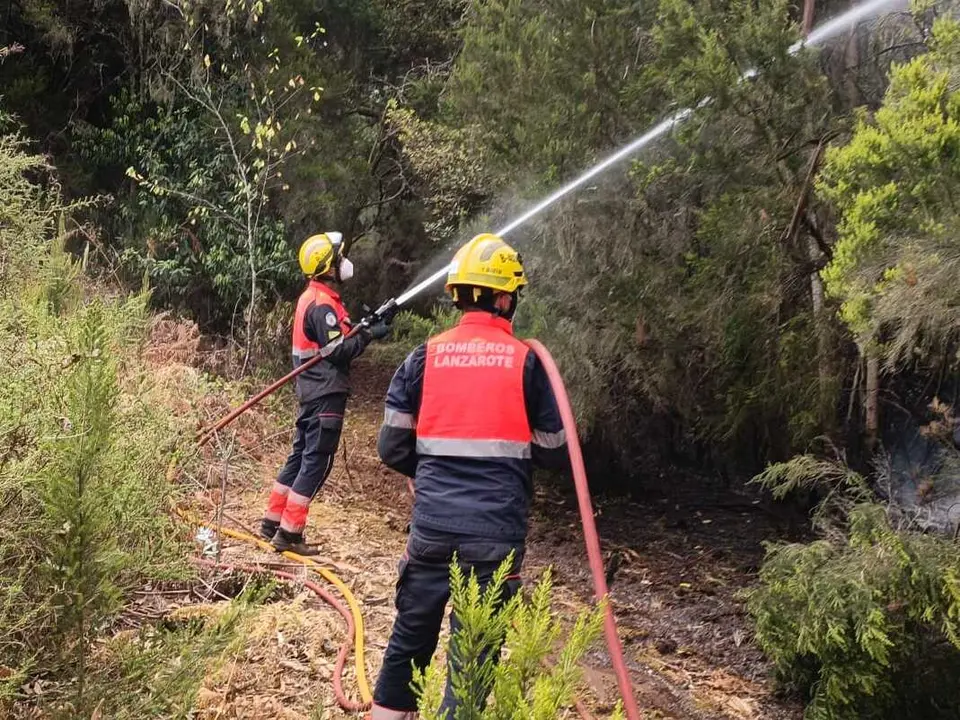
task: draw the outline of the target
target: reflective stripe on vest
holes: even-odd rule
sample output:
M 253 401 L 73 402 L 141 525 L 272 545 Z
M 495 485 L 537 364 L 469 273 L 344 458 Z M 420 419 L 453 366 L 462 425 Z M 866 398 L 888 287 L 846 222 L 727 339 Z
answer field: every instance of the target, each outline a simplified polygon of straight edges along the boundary
M 524 365 L 529 348 L 513 336 L 510 322 L 483 312 L 467 312 L 457 327 L 428 341 L 425 364 L 421 405 L 416 422 L 418 455 L 451 457 L 529 459 L 532 436 L 527 415 L 523 390 Z
M 442 438 L 417 438 L 416 446 L 418 454 L 437 456 L 481 458 L 504 458 L 527 459 L 531 457 L 530 443 L 526 443 L 506 440 L 474 439 Z
M 325 357 L 332 353 L 350 329 L 350 320 L 338 294 L 319 281 L 311 280 L 308 286 L 299 298 L 296 309 L 292 334 L 292 354 L 294 359 L 302 362 L 319 354 Z M 311 305 L 317 306 L 326 305 L 333 308 L 341 334 L 335 341 L 327 344 L 321 349 L 320 344 L 307 338 L 304 325 L 307 311 Z

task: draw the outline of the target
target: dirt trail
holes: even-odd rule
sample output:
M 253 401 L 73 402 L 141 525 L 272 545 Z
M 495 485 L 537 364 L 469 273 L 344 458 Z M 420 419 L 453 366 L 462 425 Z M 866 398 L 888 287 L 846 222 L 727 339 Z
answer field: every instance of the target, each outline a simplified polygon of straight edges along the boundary
M 663 482 L 670 494 L 652 492 L 642 503 L 598 502 L 598 522 L 604 549 L 613 570 L 612 598 L 645 718 L 754 720 L 800 718 L 798 706 L 776 699 L 767 678 L 768 667 L 751 640 L 749 627 L 735 592 L 749 584 L 762 555 L 760 540 L 782 536 L 784 530 L 770 516 L 752 508 L 750 500 L 718 488 L 721 510 L 687 510 L 711 506 L 701 482 L 696 485 L 697 496 L 685 499 L 682 484 Z M 404 528 L 411 508 L 403 479 L 379 464 L 374 447 L 390 370 L 361 361 L 355 373 L 356 392 L 346 418 L 343 448 L 332 476 L 311 510 L 307 541 L 319 543 L 322 553 L 362 603 L 366 632 L 367 674 L 373 685 L 392 622 L 396 564 L 405 542 Z M 336 708 L 330 681 L 334 660 L 345 629 L 341 617 L 309 593 L 290 591 L 284 600 L 268 604 L 249 621 L 243 645 L 206 682 L 199 699 L 202 718 L 354 718 Z M 591 590 L 574 498 L 560 488 L 539 488 L 524 575 L 531 581 L 549 564 L 555 569 L 555 607 L 572 615 L 589 601 Z M 255 530 L 272 478 L 285 457 L 289 438 L 281 405 L 247 422 L 238 435 L 240 449 L 228 465 L 225 511 L 227 524 Z M 617 690 L 602 643 L 589 656 L 583 700 L 602 716 L 613 708 Z M 236 542 L 224 539 L 221 556 L 225 562 L 289 563 Z M 222 478 L 212 471 L 204 481 L 207 497 L 216 500 Z M 351 697 L 358 697 L 351 656 L 344 685 Z

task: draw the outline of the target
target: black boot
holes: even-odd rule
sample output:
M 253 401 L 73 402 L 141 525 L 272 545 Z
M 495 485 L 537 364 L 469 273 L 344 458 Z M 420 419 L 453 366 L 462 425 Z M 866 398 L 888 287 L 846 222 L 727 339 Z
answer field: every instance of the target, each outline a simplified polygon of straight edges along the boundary
M 272 541 L 279 529 L 279 522 L 267 519 L 263 519 L 261 523 L 260 536 L 267 541 Z
M 307 545 L 304 541 L 302 533 L 291 533 L 281 528 L 279 528 L 271 543 L 277 552 L 291 552 L 298 555 L 305 556 L 314 556 L 319 555 L 319 550 L 315 547 Z

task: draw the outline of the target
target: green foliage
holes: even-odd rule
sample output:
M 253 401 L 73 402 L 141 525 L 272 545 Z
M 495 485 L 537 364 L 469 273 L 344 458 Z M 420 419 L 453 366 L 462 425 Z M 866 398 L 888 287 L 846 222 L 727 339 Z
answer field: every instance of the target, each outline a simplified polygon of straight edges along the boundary
M 296 276 L 282 222 L 269 211 L 273 195 L 290 188 L 282 172 L 301 144 L 309 142 L 300 119 L 310 114 L 324 91 L 317 81 L 308 82 L 292 63 L 309 57 L 309 49 L 325 31 L 317 24 L 297 35 L 284 26 L 260 30 L 268 21 L 269 2 L 236 3 L 228 0 L 221 6 L 201 9 L 185 5 L 182 22 L 167 23 L 167 35 L 156 43 L 156 101 L 163 92 L 175 99 L 163 105 L 145 102 L 126 90 L 114 98 L 112 128 L 79 128 L 78 136 L 87 135 L 85 157 L 91 162 L 121 165 L 137 186 L 125 211 L 127 255 L 147 268 L 165 291 L 167 301 L 179 297 L 190 308 L 198 303 L 184 292 L 214 294 L 212 321 L 231 322 L 241 303 L 246 307 L 246 339 L 249 354 L 253 316 L 262 293 L 275 296 L 281 281 Z M 204 17 L 208 11 L 218 19 L 212 23 Z
M 95 218 L 105 231 L 94 258 L 134 284 L 147 272 L 156 290 L 154 301 L 193 313 L 203 328 L 239 335 L 243 312 L 248 336 L 278 299 L 290 297 L 299 283 L 295 252 L 303 236 L 326 228 L 343 230 L 348 247 L 361 238 L 368 246 L 355 283 L 376 289 L 385 279 L 383 259 L 416 260 L 428 248 L 410 172 L 384 115 L 389 98 L 407 91 L 436 52 L 443 62 L 456 47 L 455 25 L 462 11 L 463 0 L 445 0 L 399 4 L 370 0 L 328 3 L 321 8 L 301 0 L 113 3 L 31 0 L 11 9 L 13 26 L 32 51 L 16 62 L 0 63 L 0 82 L 10 106 L 36 135 L 56 138 L 53 147 L 71 195 L 102 191 L 115 201 Z M 391 292 L 417 269 L 409 265 L 377 294 Z M 90 50 L 71 57 L 75 45 Z
M 825 532 L 831 530 L 837 522 L 842 524 L 857 505 L 873 501 L 875 497 L 864 477 L 852 470 L 845 463 L 820 459 L 810 455 L 801 455 L 783 463 L 772 464 L 752 480 L 771 492 L 775 499 L 782 500 L 797 492 L 817 491 L 822 494 L 812 518 L 814 527 Z
M 581 613 L 559 648 L 565 628 L 552 611 L 550 601 L 552 582 L 549 569 L 542 576 L 528 600 L 518 593 L 506 603 L 500 602 L 513 558 L 507 558 L 485 590 L 481 590 L 475 575 L 467 577 L 456 561 L 451 564 L 451 593 L 453 608 L 462 627 L 449 641 L 447 652 L 458 658 L 459 666 L 451 680 L 458 706 L 455 716 L 446 720 L 468 720 L 481 718 L 550 720 L 560 716 L 576 697 L 581 674 L 577 664 L 602 631 L 604 607 Z M 428 720 L 440 720 L 439 707 L 442 700 L 445 676 L 441 662 L 435 659 L 423 674 L 417 674 L 414 681 L 418 691 L 420 716 Z M 484 649 L 504 643 L 504 657 L 497 663 Z M 621 718 L 619 706 L 611 718 Z
M 805 717 L 812 720 L 875 719 L 894 717 L 941 718 L 956 710 L 956 691 L 950 680 L 960 669 L 960 588 L 956 571 L 960 564 L 960 547 L 948 539 L 919 533 L 892 523 L 893 514 L 873 500 L 862 478 L 841 464 L 801 457 L 769 469 L 757 479 L 780 496 L 800 488 L 817 488 L 825 495 L 815 514 L 815 523 L 828 534 L 809 544 L 771 545 L 760 573 L 760 585 L 747 593 L 748 608 L 755 621 L 758 642 L 774 663 L 781 681 L 804 692 L 809 699 Z
M 190 718 L 195 712 L 195 700 L 204 677 L 208 676 L 212 664 L 242 643 L 242 620 L 251 609 L 265 598 L 270 587 L 253 587 L 246 590 L 228 605 L 214 618 L 199 618 L 175 627 L 146 627 L 134 636 L 122 635 L 112 638 L 106 645 L 104 656 L 100 658 L 98 705 L 103 716 L 123 720 L 141 718 Z
M 27 178 L 50 172 L 50 167 L 43 157 L 26 153 L 26 142 L 17 135 L 0 135 L 0 298 L 17 286 L 13 284 L 22 278 L 26 269 L 34 264 L 43 246 L 46 234 L 51 230 L 56 217 L 56 208 L 36 181 Z
M 833 260 L 822 272 L 828 291 L 842 302 L 841 317 L 862 344 L 879 343 L 890 366 L 912 359 L 914 353 L 954 344 L 958 333 L 957 309 L 960 305 L 960 248 L 955 231 L 958 215 L 955 199 L 960 182 L 960 93 L 955 86 L 960 73 L 960 26 L 955 19 L 943 16 L 934 23 L 931 52 L 894 68 L 883 105 L 871 116 L 863 113 L 848 143 L 830 150 L 818 185 L 820 193 L 836 206 L 841 215 Z
M 640 450 L 638 423 L 655 423 L 658 411 L 680 427 L 682 437 L 714 445 L 720 454 L 747 462 L 786 455 L 830 426 L 839 383 L 833 379 L 829 342 L 822 353 L 809 352 L 831 330 L 815 318 L 810 296 L 808 234 L 786 234 L 809 159 L 805 146 L 828 133 L 834 121 L 819 109 L 830 103 L 830 89 L 811 56 L 788 56 L 787 49 L 798 37 L 785 3 L 732 3 L 720 8 L 710 3 L 573 3 L 557 1 L 537 3 L 494 3 L 480 10 L 455 73 L 450 102 L 467 88 L 482 82 L 484 100 L 464 99 L 464 116 L 489 127 L 496 156 L 515 176 L 514 161 L 552 185 L 557 174 L 566 178 L 601 154 L 598 150 L 646 130 L 658 118 L 710 96 L 715 100 L 670 137 L 653 144 L 635 163 L 630 182 L 600 179 L 595 192 L 583 191 L 575 201 L 557 206 L 518 237 L 532 282 L 524 321 L 536 325 L 568 376 L 579 380 L 570 390 L 585 430 L 601 430 L 613 450 L 633 459 Z M 556 148 L 546 139 L 547 125 L 574 147 Z M 730 83 L 751 66 L 764 71 L 750 83 Z M 503 104 L 505 111 L 477 112 L 477 102 Z M 569 117 L 566 125 L 549 114 L 554 110 Z M 650 33 L 637 42 L 637 27 Z M 481 75 L 478 67 L 503 69 Z M 506 148 L 501 138 L 519 138 Z
M 223 140 L 215 142 L 203 107 L 192 103 L 169 107 L 149 106 L 125 94 L 114 99 L 114 111 L 118 118 L 116 127 L 101 131 L 89 128 L 78 131 L 79 147 L 84 157 L 105 165 L 131 166 L 130 175 L 143 189 L 131 189 L 128 201 L 118 205 L 110 224 L 123 243 L 120 260 L 131 279 L 148 275 L 162 305 L 183 309 L 203 307 L 204 318 L 210 322 L 229 323 L 235 311 L 251 302 L 251 267 L 255 268 L 261 292 L 273 295 L 299 277 L 282 223 L 268 216 L 249 228 L 247 224 L 248 202 L 264 203 L 267 199 L 243 176 Z M 253 235 L 252 255 L 247 243 Z M 244 172 L 251 169 L 242 161 Z
M 397 133 L 405 155 L 421 181 L 429 190 L 428 200 L 433 221 L 427 224 L 426 230 L 434 239 L 443 240 L 450 238 L 479 206 L 478 201 L 489 195 L 493 178 L 486 165 L 488 153 L 475 126 L 453 127 L 419 118 L 411 109 L 399 108 L 393 102 L 388 108 L 387 118 Z
M 193 312 L 203 328 L 241 337 L 247 348 L 275 345 L 268 314 L 299 289 L 294 249 L 307 232 L 340 228 L 357 264 L 357 280 L 345 290 L 348 302 L 395 296 L 438 250 L 481 226 L 487 231 L 669 114 L 712 98 L 682 125 L 638 154 L 629 173 L 614 169 L 510 235 L 528 264 L 533 287 L 517 325 L 544 338 L 575 385 L 570 389 L 583 426 L 626 471 L 671 454 L 690 460 L 704 447 L 733 470 L 789 457 L 823 432 L 838 438 L 845 420 L 838 397 L 856 367 L 833 302 L 844 303 L 844 319 L 871 317 L 893 357 L 927 351 L 956 322 L 956 251 L 952 241 L 950 141 L 939 167 L 937 142 L 950 140 L 950 85 L 931 81 L 952 63 L 955 30 L 939 21 L 933 55 L 896 83 L 890 99 L 927 117 L 895 131 L 909 176 L 901 178 L 898 156 L 878 139 L 876 170 L 826 163 L 843 171 L 850 192 L 864 191 L 866 208 L 843 213 L 845 226 L 869 228 L 874 213 L 921 207 L 935 222 L 899 229 L 895 262 L 877 252 L 848 268 L 863 248 L 889 245 L 852 232 L 833 251 L 833 216 L 809 191 L 807 179 L 819 146 L 849 128 L 848 107 L 879 103 L 889 63 L 925 49 L 929 13 L 866 24 L 825 53 L 787 51 L 800 38 L 796 1 L 629 0 L 339 0 L 318 5 L 303 0 L 107 3 L 85 0 L 26 0 L 11 6 L 11 26 L 30 50 L 0 64 L 5 101 L 66 168 L 71 195 L 103 190 L 116 201 L 97 216 L 106 230 L 92 257 L 135 283 L 148 274 L 156 302 Z M 824 303 L 818 272 L 832 259 L 841 277 L 831 276 L 832 300 Z M 841 9 L 817 4 L 818 17 Z
M 115 370 L 107 356 L 107 339 L 99 307 L 88 312 L 77 330 L 73 367 L 64 381 L 62 399 L 63 433 L 41 442 L 38 449 L 46 461 L 37 482 L 47 526 L 42 532 L 49 540 L 46 548 L 49 576 L 47 583 L 55 590 L 49 599 L 56 610 L 56 627 L 64 639 L 60 642 L 74 654 L 68 661 L 76 671 L 76 709 L 86 709 L 85 689 L 89 646 L 98 626 L 120 608 L 122 594 L 117 578 L 124 568 L 108 509 L 113 477 L 106 474 L 104 464 L 111 450 L 117 389 Z
M 653 118 L 656 111 L 654 79 L 646 64 L 653 60 L 650 44 L 637 42 L 636 29 L 650 27 L 656 19 L 656 4 L 595 0 L 543 0 L 531 1 L 471 2 L 462 34 L 463 46 L 450 80 L 449 94 L 443 99 L 453 122 L 475 124 L 493 152 L 494 167 L 502 178 L 532 169 L 536 175 L 529 193 L 544 188 L 543 182 L 556 183 L 580 168 L 593 154 L 600 139 L 616 138 Z
M 189 578 L 180 530 L 167 511 L 176 489 L 160 481 L 181 427 L 153 400 L 154 382 L 138 355 L 145 328 L 147 296 L 91 298 L 76 263 L 63 249 L 63 222 L 54 223 L 62 209 L 43 189 L 10 175 L 12 182 L 0 190 L 14 200 L 3 206 L 23 242 L 4 244 L 6 277 L 0 297 L 0 515 L 0 665 L 5 669 L 0 688 L 0 710 L 7 711 L 23 683 L 38 675 L 64 680 L 62 687 L 34 699 L 38 710 L 68 717 L 90 716 L 98 706 L 107 717 L 155 716 L 185 716 L 205 665 L 220 652 L 232 631 L 230 622 L 212 630 L 150 639 L 148 630 L 122 662 L 123 674 L 140 662 L 140 676 L 131 671 L 122 679 L 106 677 L 100 639 L 122 611 L 129 591 L 145 582 Z M 36 166 L 9 138 L 0 138 L 0 174 Z
M 450 329 L 456 325 L 460 318 L 460 312 L 453 307 L 437 305 L 431 311 L 428 318 L 411 312 L 406 311 L 399 313 L 392 323 L 392 340 L 403 345 L 411 350 L 424 342 L 432 336 Z
M 396 316 L 391 325 L 390 341 L 386 343 L 378 343 L 369 349 L 373 356 L 384 363 L 399 364 L 414 349 L 425 342 L 432 336 L 450 329 L 459 321 L 460 313 L 453 307 L 437 305 L 431 310 L 430 315 L 426 317 L 410 311 L 403 311 Z

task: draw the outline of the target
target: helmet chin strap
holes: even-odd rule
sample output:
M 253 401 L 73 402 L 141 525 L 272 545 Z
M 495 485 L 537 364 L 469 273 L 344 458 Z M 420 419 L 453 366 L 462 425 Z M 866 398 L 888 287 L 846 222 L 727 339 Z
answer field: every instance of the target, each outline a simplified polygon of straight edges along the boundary
M 512 322 L 514 316 L 519 302 L 519 291 L 517 291 L 508 295 L 510 298 L 510 306 L 507 310 L 503 310 L 495 306 L 495 313 L 497 316 Z
M 345 258 L 341 258 L 342 244 L 342 233 L 333 231 L 329 231 L 325 233 L 331 242 L 333 255 L 331 263 L 331 268 L 335 280 L 339 283 L 349 280 L 352 275 L 353 265 Z M 347 272 L 343 273 L 341 266 L 344 263 L 348 263 L 348 267 Z

